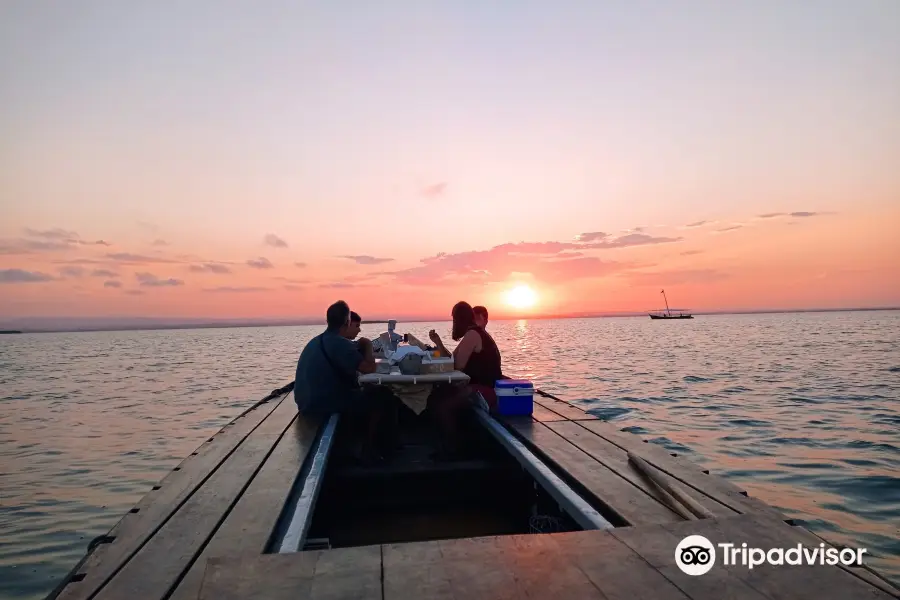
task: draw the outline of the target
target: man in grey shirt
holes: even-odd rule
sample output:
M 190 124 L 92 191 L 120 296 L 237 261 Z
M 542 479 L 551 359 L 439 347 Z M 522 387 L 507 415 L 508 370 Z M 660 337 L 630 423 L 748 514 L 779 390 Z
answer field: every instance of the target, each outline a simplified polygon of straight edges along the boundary
M 392 441 L 385 439 L 392 428 L 389 420 L 396 417 L 396 412 L 392 410 L 391 397 L 383 392 L 361 388 L 358 382 L 358 373 L 368 374 L 375 371 L 375 361 L 371 342 L 364 337 L 352 343 L 345 335 L 351 325 L 351 310 L 345 301 L 338 301 L 329 307 L 326 313 L 327 329 L 309 341 L 302 351 L 296 367 L 294 393 L 298 409 L 305 416 L 324 418 L 337 412 L 364 431 L 363 453 L 370 458 L 382 456 Z

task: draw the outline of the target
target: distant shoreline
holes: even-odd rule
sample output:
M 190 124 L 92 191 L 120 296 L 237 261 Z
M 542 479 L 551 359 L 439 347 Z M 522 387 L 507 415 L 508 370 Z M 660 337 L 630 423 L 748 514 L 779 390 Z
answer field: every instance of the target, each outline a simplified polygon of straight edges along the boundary
M 50 327 L 21 327 L 21 329 L 0 330 L 0 334 L 108 332 L 123 331 L 143 331 L 264 327 L 308 326 L 314 325 L 324 326 L 323 321 L 309 319 L 257 321 L 228 321 L 218 322 L 204 321 L 173 323 L 142 323 L 138 317 L 134 322 L 123 322 L 118 324 Z M 791 314 L 851 312 L 898 311 L 900 307 L 873 307 L 869 308 L 836 308 L 788 310 L 782 309 L 734 311 L 702 311 L 691 313 L 697 316 L 747 315 L 762 314 Z M 581 319 L 608 318 L 647 318 L 648 311 L 636 312 L 608 313 L 586 313 L 554 315 L 507 317 L 491 319 L 494 321 Z M 446 322 L 447 317 L 427 318 L 418 317 L 405 319 L 401 318 L 395 319 L 400 323 Z M 386 324 L 388 320 L 363 320 L 363 324 Z

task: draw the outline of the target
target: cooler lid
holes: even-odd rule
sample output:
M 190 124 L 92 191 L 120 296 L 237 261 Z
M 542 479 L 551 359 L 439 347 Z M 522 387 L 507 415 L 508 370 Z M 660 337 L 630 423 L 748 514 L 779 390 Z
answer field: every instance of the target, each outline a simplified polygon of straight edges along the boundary
M 497 380 L 495 384 L 495 389 L 529 388 L 533 390 L 533 383 L 527 380 L 507 379 L 502 380 Z

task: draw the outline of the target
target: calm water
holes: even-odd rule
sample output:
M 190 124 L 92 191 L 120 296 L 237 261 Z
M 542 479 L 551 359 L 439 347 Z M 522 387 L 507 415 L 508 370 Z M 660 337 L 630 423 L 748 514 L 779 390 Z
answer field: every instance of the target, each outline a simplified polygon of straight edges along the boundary
M 531 378 L 541 389 L 573 401 L 622 428 L 692 457 L 835 542 L 865 547 L 878 557 L 870 563 L 900 582 L 900 311 L 777 315 L 705 316 L 682 322 L 656 322 L 643 318 L 494 322 L 488 326 L 503 350 L 505 373 Z M 319 327 L 45 334 L 0 337 L 0 566 L 0 597 L 41 599 L 82 556 L 89 540 L 106 531 L 156 483 L 206 439 L 254 401 L 292 380 L 298 351 Z M 429 328 L 447 332 L 448 323 L 400 326 L 424 340 Z M 381 325 L 364 327 L 364 336 L 384 329 Z

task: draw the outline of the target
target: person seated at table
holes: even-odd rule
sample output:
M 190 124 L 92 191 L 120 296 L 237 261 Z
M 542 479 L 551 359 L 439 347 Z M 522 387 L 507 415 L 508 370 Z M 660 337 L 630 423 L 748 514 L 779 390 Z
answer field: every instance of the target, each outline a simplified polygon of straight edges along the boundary
M 475 315 L 475 324 L 485 330 L 488 322 L 488 310 L 483 306 L 479 305 L 472 308 Z
M 459 302 L 452 308 L 452 338 L 459 343 L 452 353 L 447 350 L 439 335 L 432 329 L 428 335 L 443 356 L 452 356 L 454 360 L 454 368 L 468 375 L 470 380 L 467 386 L 444 386 L 436 387 L 429 404 L 444 437 L 444 449 L 439 452 L 439 456 L 456 453 L 458 444 L 458 423 L 461 412 L 471 406 L 469 397 L 472 392 L 479 392 L 491 410 L 496 409 L 497 399 L 494 388 L 497 380 L 503 378 L 501 367 L 501 356 L 497 345 L 491 336 L 481 327 L 476 324 L 474 310 L 467 302 Z
M 341 329 L 341 335 L 350 341 L 354 341 L 359 334 L 361 329 L 361 317 L 357 312 L 350 310 L 350 320 L 348 325 Z
M 298 359 L 295 376 L 294 393 L 298 409 L 303 416 L 324 419 L 333 414 L 340 414 L 343 420 L 349 421 L 352 429 L 362 434 L 362 448 L 358 457 L 365 462 L 377 462 L 388 454 L 395 445 L 394 435 L 397 415 L 393 397 L 380 388 L 362 388 L 358 381 L 358 373 L 374 373 L 376 368 L 371 342 L 366 338 L 359 338 L 354 345 L 346 336 L 352 327 L 350 307 L 343 300 L 330 305 L 326 313 L 327 329 L 307 342 Z

